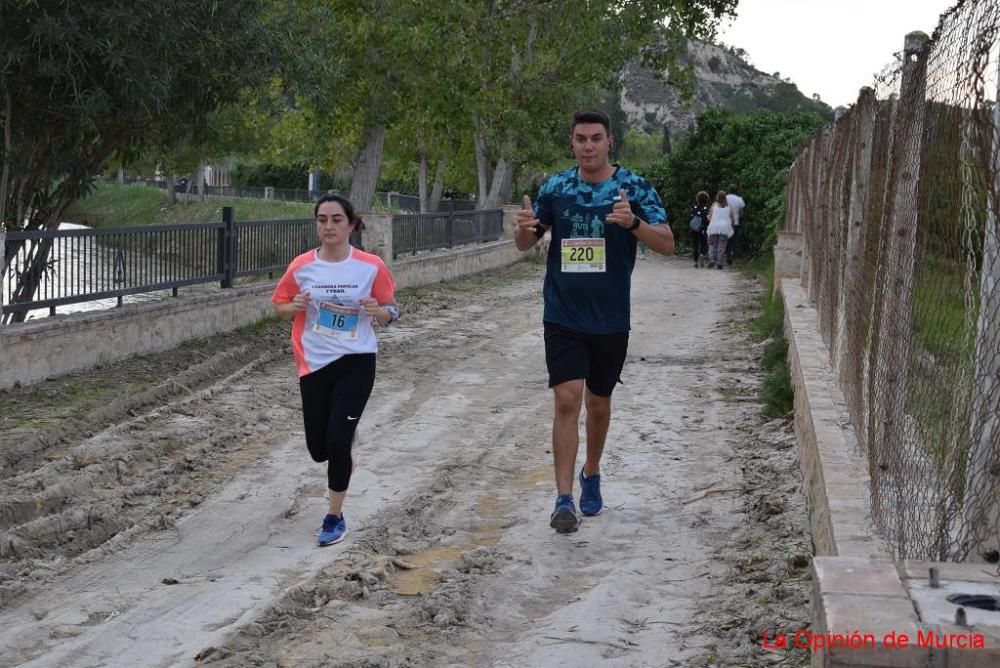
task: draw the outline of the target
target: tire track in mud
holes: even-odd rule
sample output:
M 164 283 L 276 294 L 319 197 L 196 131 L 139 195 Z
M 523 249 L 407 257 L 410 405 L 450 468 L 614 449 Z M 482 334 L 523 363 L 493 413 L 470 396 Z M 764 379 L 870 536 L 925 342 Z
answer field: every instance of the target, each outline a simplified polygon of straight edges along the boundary
M 142 356 L 44 381 L 34 385 L 0 392 L 0 480 L 39 467 L 42 463 L 63 457 L 67 450 L 100 431 L 128 419 L 183 399 L 250 364 L 259 363 L 261 355 L 278 358 L 287 339 L 287 330 L 274 321 L 209 338 L 191 341 L 174 350 Z
M 127 546 L 138 534 L 170 528 L 185 510 L 198 506 L 211 491 L 283 439 L 297 415 L 291 408 L 298 389 L 277 372 L 287 364 L 275 361 L 279 353 L 258 351 L 251 360 L 224 378 L 198 391 L 190 390 L 166 405 L 129 417 L 68 447 L 47 451 L 41 466 L 5 478 L 0 497 L 0 603 L 8 605 L 11 600 L 54 578 L 74 564 L 98 560 Z M 190 375 L 200 375 L 227 365 L 213 357 L 206 366 L 200 365 Z M 262 404 L 258 415 L 250 415 L 240 406 Z M 124 397 L 121 406 L 131 403 Z

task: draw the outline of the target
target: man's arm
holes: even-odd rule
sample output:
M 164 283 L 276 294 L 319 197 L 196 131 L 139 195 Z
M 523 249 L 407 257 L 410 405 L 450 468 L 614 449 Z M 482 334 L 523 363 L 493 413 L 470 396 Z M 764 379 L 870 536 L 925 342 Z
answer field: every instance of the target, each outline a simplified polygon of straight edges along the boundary
M 662 223 L 655 225 L 651 225 L 644 221 L 641 221 L 640 225 L 633 233 L 636 237 L 653 251 L 663 255 L 672 255 L 675 250 L 675 241 L 670 226 L 666 223 Z
M 665 222 L 660 224 L 652 225 L 635 215 L 625 190 L 621 188 L 619 192 L 620 198 L 614 204 L 611 212 L 606 218 L 606 222 L 616 224 L 623 228 L 631 230 L 636 237 L 655 252 L 665 255 L 671 255 L 674 251 L 675 243 L 671 229 Z M 632 231 L 632 226 L 639 220 L 639 226 Z

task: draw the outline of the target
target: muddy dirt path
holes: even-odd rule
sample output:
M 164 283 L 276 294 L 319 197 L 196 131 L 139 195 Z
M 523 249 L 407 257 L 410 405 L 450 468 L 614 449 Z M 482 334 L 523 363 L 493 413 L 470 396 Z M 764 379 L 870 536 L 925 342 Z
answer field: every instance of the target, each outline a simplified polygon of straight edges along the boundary
M 325 472 L 305 455 L 293 367 L 284 345 L 273 343 L 285 325 L 271 325 L 191 364 L 183 391 L 162 382 L 138 391 L 122 419 L 71 414 L 32 437 L 44 446 L 28 465 L 13 457 L 0 478 L 0 596 L 0 665 L 63 666 L 274 665 L 278 666 L 515 665 L 743 666 L 806 665 L 808 656 L 766 653 L 757 646 L 761 631 L 799 629 L 808 623 L 808 538 L 792 438 L 785 423 L 758 417 L 759 347 L 750 342 L 744 322 L 756 299 L 752 285 L 735 273 L 691 269 L 683 258 L 640 261 L 634 278 L 632 343 L 602 465 L 606 512 L 585 520 L 578 534 L 555 535 L 546 523 L 553 499 L 549 434 L 552 412 L 541 339 L 540 266 L 529 263 L 501 272 L 409 294 L 406 321 L 383 337 L 376 388 L 359 430 L 354 478 L 345 511 L 351 533 L 338 547 L 314 548 L 313 537 L 323 512 Z M 215 378 L 191 369 L 218 366 Z M 59 427 L 73 419 L 84 431 Z

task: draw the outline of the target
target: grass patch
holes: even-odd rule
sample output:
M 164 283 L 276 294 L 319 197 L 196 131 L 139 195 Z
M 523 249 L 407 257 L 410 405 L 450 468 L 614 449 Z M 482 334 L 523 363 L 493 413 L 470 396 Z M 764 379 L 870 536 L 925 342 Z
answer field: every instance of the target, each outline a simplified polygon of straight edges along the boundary
M 787 364 L 787 353 L 788 345 L 784 335 L 767 343 L 764 351 L 763 362 L 766 372 L 761 388 L 761 398 L 764 404 L 763 415 L 770 417 L 784 417 L 792 414 L 794 407 L 794 393 Z
M 312 218 L 314 205 L 310 203 L 228 197 L 209 197 L 202 201 L 180 201 L 167 207 L 165 191 L 148 186 L 99 183 L 91 194 L 73 204 L 66 213 L 65 221 L 95 227 L 117 227 L 221 221 L 223 206 L 233 206 L 237 220 L 255 220 Z
M 774 294 L 774 267 L 773 254 L 767 252 L 741 265 L 740 270 L 750 278 L 763 279 L 767 287 L 761 298 L 761 312 L 750 324 L 755 339 L 768 342 L 763 350 L 762 363 L 765 373 L 759 396 L 764 404 L 762 412 L 767 417 L 784 417 L 793 413 L 794 395 L 787 363 L 787 355 L 788 343 L 784 336 L 784 310 L 783 301 L 780 296 Z
M 966 268 L 954 262 L 933 256 L 928 256 L 923 268 L 918 270 L 913 307 L 915 332 L 922 346 L 943 361 L 953 364 L 970 361 L 974 352 L 974 335 L 966 331 L 965 276 Z M 979 295 L 977 290 L 973 294 L 973 311 L 970 322 L 975 323 L 978 317 Z

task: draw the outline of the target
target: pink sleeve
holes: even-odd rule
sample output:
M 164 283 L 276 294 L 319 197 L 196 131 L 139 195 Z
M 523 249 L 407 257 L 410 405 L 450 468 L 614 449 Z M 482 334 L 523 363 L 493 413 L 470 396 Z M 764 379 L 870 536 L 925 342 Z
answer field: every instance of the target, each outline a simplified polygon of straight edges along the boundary
M 291 302 L 294 296 L 300 292 L 298 284 L 294 276 L 295 266 L 290 266 L 283 275 L 276 287 L 274 292 L 271 297 L 272 304 L 282 304 Z
M 395 286 L 393 277 L 384 263 L 380 261 L 378 265 L 378 270 L 372 288 L 372 295 L 380 305 L 394 301 Z

